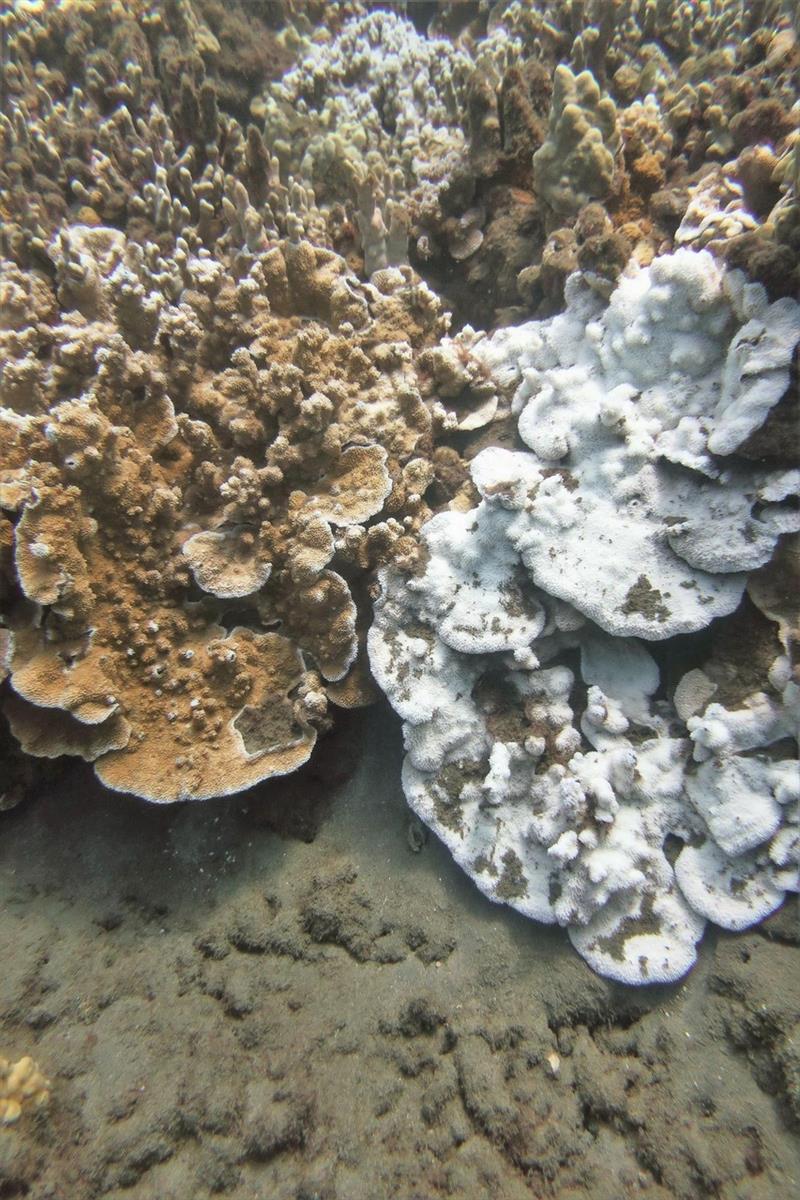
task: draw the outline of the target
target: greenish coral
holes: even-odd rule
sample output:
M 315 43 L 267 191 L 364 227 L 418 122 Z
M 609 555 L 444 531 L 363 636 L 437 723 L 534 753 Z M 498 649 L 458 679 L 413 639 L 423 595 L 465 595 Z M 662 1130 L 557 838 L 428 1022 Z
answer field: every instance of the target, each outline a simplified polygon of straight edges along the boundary
M 590 201 L 607 197 L 612 190 L 616 157 L 620 144 L 616 107 L 610 97 L 602 95 L 594 76 L 587 70 L 576 75 L 563 63 L 555 70 L 553 95 L 546 141 L 533 156 L 534 181 L 538 193 L 558 215 L 572 215 Z

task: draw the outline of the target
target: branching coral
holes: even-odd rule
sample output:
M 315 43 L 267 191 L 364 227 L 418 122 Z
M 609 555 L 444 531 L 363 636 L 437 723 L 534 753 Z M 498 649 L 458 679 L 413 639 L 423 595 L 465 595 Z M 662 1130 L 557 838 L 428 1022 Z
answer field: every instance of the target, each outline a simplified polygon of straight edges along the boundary
M 552 104 L 547 139 L 533 157 L 534 180 L 537 191 L 555 212 L 562 215 L 575 213 L 591 199 L 603 199 L 610 193 L 614 177 L 615 159 L 620 144 L 615 105 L 609 97 L 603 97 L 591 72 L 585 70 L 576 76 L 563 64 L 556 68 Z
M 277 161 L 254 124 L 244 127 L 220 106 L 215 78 L 220 45 L 189 0 L 165 7 L 143 1 L 124 7 L 116 0 L 52 6 L 36 14 L 13 11 L 1 14 L 5 51 L 0 69 L 6 105 L 0 117 L 0 183 L 4 218 L 0 243 L 5 254 L 21 265 L 43 265 L 50 240 L 61 223 L 121 227 L 156 259 L 178 235 L 194 250 L 200 244 L 211 250 L 220 237 L 246 251 L 264 247 L 267 236 L 308 234 L 325 245 L 327 227 L 307 188 L 295 181 L 290 188 L 280 182 Z M 178 289 L 176 266 L 165 254 L 159 267 Z
M 255 111 L 264 119 L 267 138 L 286 168 L 321 189 L 328 198 L 346 199 L 354 185 L 376 168 L 379 180 L 387 169 L 402 168 L 408 184 L 432 179 L 441 168 L 441 156 L 463 144 L 459 105 L 461 92 L 472 67 L 468 56 L 455 50 L 449 40 L 421 38 L 411 23 L 392 13 L 379 11 L 348 21 L 334 39 L 309 40 L 297 66 L 271 87 Z

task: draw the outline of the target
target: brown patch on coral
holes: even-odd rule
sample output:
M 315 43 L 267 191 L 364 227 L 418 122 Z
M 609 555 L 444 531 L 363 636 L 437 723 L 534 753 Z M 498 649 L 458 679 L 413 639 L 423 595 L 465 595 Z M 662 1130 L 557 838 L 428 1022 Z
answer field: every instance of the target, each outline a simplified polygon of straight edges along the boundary
M 463 828 L 460 803 L 463 790 L 469 785 L 479 783 L 485 776 L 488 767 L 487 763 L 464 761 L 445 763 L 438 773 L 431 787 L 437 819 L 446 828 L 461 832 Z
M 86 722 L 66 711 L 55 708 L 43 708 L 11 692 L 4 702 L 3 709 L 11 731 L 25 753 L 38 758 L 57 758 L 63 755 L 79 756 L 90 763 L 112 750 L 123 749 L 130 741 L 131 727 L 117 711 L 108 712 L 103 720 Z
M 512 849 L 507 849 L 502 858 L 503 868 L 494 889 L 495 895 L 500 899 L 507 902 L 524 896 L 527 892 L 527 882 L 522 867 L 522 862 Z
M 664 620 L 669 613 L 662 601 L 662 593 L 654 587 L 643 573 L 638 578 L 635 584 L 631 585 L 624 602 L 620 609 L 623 614 L 641 613 L 650 619 Z
M 342 576 L 331 570 L 323 570 L 314 581 L 295 589 L 288 588 L 284 573 L 277 573 L 264 590 L 264 613 L 267 619 L 272 612 L 281 620 L 283 628 L 303 646 L 326 678 L 335 681 L 343 678 L 355 658 L 357 650 L 356 631 L 356 609 L 348 585 Z
M 371 673 L 366 648 L 365 634 L 360 634 L 358 655 L 342 680 L 329 682 L 326 689 L 329 700 L 340 708 L 353 709 L 363 707 L 379 700 L 382 694 Z
M 745 207 L 761 220 L 765 219 L 780 199 L 780 189 L 775 177 L 778 158 L 767 145 L 747 146 L 738 157 L 735 164 L 736 178 L 743 188 Z
M 665 174 L 662 160 L 658 155 L 651 153 L 645 153 L 634 160 L 630 167 L 630 177 L 632 187 L 643 196 L 648 197 L 664 186 Z

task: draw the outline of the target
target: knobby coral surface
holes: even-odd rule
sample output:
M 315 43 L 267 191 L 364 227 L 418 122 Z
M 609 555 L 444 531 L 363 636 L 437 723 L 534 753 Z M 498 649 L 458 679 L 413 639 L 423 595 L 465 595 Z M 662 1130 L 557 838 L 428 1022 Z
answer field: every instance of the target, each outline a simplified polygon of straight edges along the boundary
M 797 529 L 798 470 L 762 468 L 736 455 L 786 391 L 793 347 L 800 337 L 800 306 L 785 300 L 769 306 L 763 290 L 720 268 L 707 253 L 678 252 L 623 280 L 606 306 L 574 276 L 565 314 L 470 340 L 470 352 L 513 398 L 525 451 L 484 448 L 470 464 L 481 501 L 476 509 L 438 513 L 422 530 L 422 553 L 413 573 L 386 569 L 369 644 L 373 671 L 405 723 L 404 787 L 410 803 L 487 894 L 538 920 L 565 924 L 577 949 L 597 971 L 630 984 L 676 980 L 691 966 L 706 918 L 735 930 L 763 919 L 800 880 L 800 779 L 787 739 L 797 734 L 800 692 L 792 677 L 788 624 L 766 625 L 763 655 L 733 690 L 721 665 L 688 671 L 665 692 L 669 655 L 658 658 L 644 644 L 700 631 L 739 606 L 749 574 L 768 566 L 779 535 Z M 771 585 L 755 591 L 770 616 Z
M 14 1063 L 0 1056 L 0 1125 L 11 1125 L 19 1120 L 24 1110 L 39 1107 L 47 1103 L 50 1095 L 50 1084 L 31 1057 L 26 1056 Z
M 5 653 L 14 693 L 6 705 L 11 726 L 25 749 L 40 756 L 77 753 L 92 761 L 105 784 L 159 801 L 231 793 L 271 775 L 289 772 L 306 760 L 326 719 L 326 683 L 339 684 L 337 700 L 358 704 L 360 687 L 345 682 L 357 656 L 359 579 L 371 564 L 396 552 L 425 511 L 421 497 L 431 478 L 433 419 L 417 388 L 413 350 L 444 330 L 435 298 L 406 272 L 386 272 L 375 286 L 357 284 L 337 255 L 302 241 L 270 246 L 238 277 L 206 252 L 179 258 L 185 286 L 170 300 L 136 245 L 115 229 L 65 227 L 50 247 L 56 278 L 4 264 L 1 504 L 14 518 L 13 557 L 20 598 L 9 588 Z

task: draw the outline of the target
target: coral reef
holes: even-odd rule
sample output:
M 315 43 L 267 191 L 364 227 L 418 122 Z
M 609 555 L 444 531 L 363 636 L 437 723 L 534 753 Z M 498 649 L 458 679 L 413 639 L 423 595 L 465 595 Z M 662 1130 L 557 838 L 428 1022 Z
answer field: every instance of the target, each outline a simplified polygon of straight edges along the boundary
M 658 664 L 640 641 L 608 637 L 567 607 L 524 585 L 516 558 L 492 521 L 497 511 L 487 502 L 467 514 L 441 513 L 422 531 L 429 562 L 423 574 L 406 579 L 387 571 L 370 640 L 373 670 L 405 724 L 404 791 L 413 809 L 439 836 L 485 894 L 539 921 L 566 925 L 574 946 L 599 973 L 629 984 L 673 981 L 691 966 L 706 919 L 736 930 L 761 920 L 798 886 L 798 796 L 796 759 L 773 759 L 767 749 L 797 731 L 800 695 L 778 645 L 764 690 L 746 695 L 732 709 L 696 698 L 703 712 L 683 722 L 669 702 L 652 700 L 660 685 Z M 699 690 L 682 679 L 675 700 L 685 714 L 686 695 Z
M 366 648 L 368 624 L 373 673 L 407 723 L 406 795 L 487 893 L 539 919 L 561 923 L 597 971 L 633 983 L 677 978 L 690 965 L 707 917 L 737 929 L 770 913 L 796 881 L 797 797 L 788 743 L 797 715 L 791 667 L 799 626 L 790 583 L 797 568 L 796 344 L 800 335 L 800 129 L 798 33 L 789 1 L 541 0 L 390 5 L 194 0 L 74 0 L 60 5 L 18 3 L 0 16 L 0 701 L 16 743 L 0 806 L 16 804 L 31 782 L 24 759 L 81 755 L 108 787 L 159 802 L 229 795 L 305 764 L 334 713 L 375 699 Z M 753 663 L 741 660 L 733 631 L 754 642 Z

